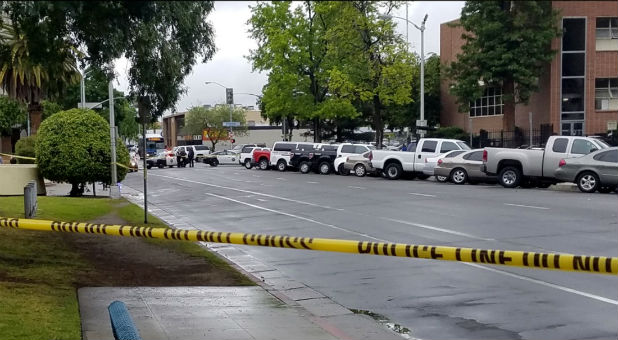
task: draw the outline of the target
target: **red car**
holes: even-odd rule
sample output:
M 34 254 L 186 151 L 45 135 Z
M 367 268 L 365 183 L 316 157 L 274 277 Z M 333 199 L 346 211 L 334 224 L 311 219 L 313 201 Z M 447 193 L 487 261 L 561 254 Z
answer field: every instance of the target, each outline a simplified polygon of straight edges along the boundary
M 263 170 L 267 170 L 269 168 L 270 164 L 270 156 L 271 152 L 269 148 L 261 148 L 263 149 L 253 151 L 253 162 L 258 165 L 259 169 Z

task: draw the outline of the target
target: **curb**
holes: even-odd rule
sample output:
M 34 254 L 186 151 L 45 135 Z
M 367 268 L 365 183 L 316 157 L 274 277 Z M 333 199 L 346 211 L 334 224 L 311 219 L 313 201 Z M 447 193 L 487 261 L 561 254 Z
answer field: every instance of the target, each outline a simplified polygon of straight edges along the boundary
M 278 270 L 265 264 L 233 245 L 201 242 L 197 242 L 200 246 L 210 251 L 233 267 L 269 293 L 289 306 L 302 308 L 312 315 L 307 317 L 313 322 L 335 337 L 343 339 L 350 339 L 354 338 L 361 339 L 388 338 L 399 339 L 406 338 L 404 334 L 397 333 L 385 325 L 366 315 L 355 313 L 326 296 L 302 283 L 287 277 Z M 148 205 L 149 209 L 148 213 L 160 219 L 171 228 L 177 229 L 200 230 L 192 224 L 149 202 Z M 354 318 L 358 321 L 353 335 L 334 326 L 328 319 L 337 317 Z M 128 186 L 124 186 L 122 196 L 143 209 L 143 193 Z M 365 332 L 357 327 L 374 323 L 382 332 L 376 335 L 375 330 Z

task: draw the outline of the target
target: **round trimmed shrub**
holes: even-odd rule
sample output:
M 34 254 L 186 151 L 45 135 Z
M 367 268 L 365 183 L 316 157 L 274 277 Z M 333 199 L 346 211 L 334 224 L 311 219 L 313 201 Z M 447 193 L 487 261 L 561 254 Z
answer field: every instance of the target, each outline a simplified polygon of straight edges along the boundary
M 71 183 L 73 187 L 71 191 L 72 196 L 81 195 L 82 191 L 78 185 L 93 182 L 111 183 L 111 162 L 109 125 L 106 120 L 92 110 L 72 109 L 65 111 L 60 111 L 42 122 L 38 133 L 35 151 L 38 166 L 42 176 L 53 181 Z M 123 143 L 117 140 L 117 163 L 128 165 L 129 159 L 128 152 Z M 123 180 L 127 172 L 125 168 L 117 167 L 118 181 Z
M 35 157 L 36 134 L 31 136 L 25 137 L 18 140 L 15 145 L 15 154 L 19 156 L 30 157 Z M 32 164 L 36 162 L 33 160 L 17 158 L 17 164 Z

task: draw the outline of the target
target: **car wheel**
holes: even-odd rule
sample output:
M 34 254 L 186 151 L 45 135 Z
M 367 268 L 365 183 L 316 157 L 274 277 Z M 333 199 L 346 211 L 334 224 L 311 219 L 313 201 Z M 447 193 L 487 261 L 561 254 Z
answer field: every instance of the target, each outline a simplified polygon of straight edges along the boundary
M 580 190 L 585 193 L 593 193 L 600 188 L 600 182 L 599 178 L 595 173 L 591 172 L 584 172 L 577 177 L 577 185 Z
M 148 166 L 145 168 L 150 169 L 153 167 L 151 165 L 146 165 Z
M 448 177 L 446 176 L 435 176 L 436 181 L 443 183 L 448 181 Z
M 329 163 L 327 162 L 321 162 L 319 166 L 319 170 L 320 174 L 324 175 L 328 175 L 331 171 L 331 167 Z
M 299 170 L 302 174 L 306 174 L 310 172 L 311 168 L 311 163 L 304 161 L 300 163 Z
M 339 165 L 338 170 L 339 175 L 346 176 L 350 175 L 349 174 L 349 170 L 346 170 L 344 165 L 343 163 Z
M 244 163 L 245 168 L 247 169 L 251 169 L 253 165 L 252 164 L 250 159 L 246 159 Z
M 282 172 L 286 170 L 287 166 L 285 160 L 279 160 L 277 163 L 277 170 Z
M 217 159 L 213 159 L 210 163 L 210 166 L 213 167 L 217 167 L 219 165 L 219 161 Z
M 506 166 L 499 172 L 498 176 L 498 180 L 499 184 L 506 188 L 514 188 L 519 186 L 522 176 L 521 172 L 518 168 L 511 166 Z
M 157 165 L 159 169 L 160 168 L 161 169 L 165 167 L 166 166 L 162 163 L 158 163 Z
M 364 177 L 366 174 L 367 173 L 366 168 L 363 164 L 357 164 L 354 168 L 354 172 L 357 177 Z
M 598 189 L 599 192 L 605 194 L 610 193 L 614 191 L 614 188 L 609 186 L 603 186 Z
M 267 170 L 269 166 L 269 164 L 268 160 L 264 158 L 259 161 L 259 168 L 262 170 Z
M 451 181 L 456 184 L 460 185 L 465 184 L 468 178 L 467 172 L 464 169 L 460 168 L 455 168 L 451 173 Z
M 391 163 L 389 164 L 388 164 L 384 170 L 384 171 L 386 178 L 390 179 L 391 180 L 395 180 L 400 178 L 403 172 L 402 166 L 399 164 L 395 163 Z

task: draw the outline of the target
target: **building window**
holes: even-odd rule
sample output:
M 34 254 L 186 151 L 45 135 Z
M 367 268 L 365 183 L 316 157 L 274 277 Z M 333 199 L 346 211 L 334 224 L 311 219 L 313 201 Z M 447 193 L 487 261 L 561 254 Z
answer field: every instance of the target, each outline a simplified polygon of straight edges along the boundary
M 582 135 L 585 118 L 585 82 L 586 40 L 586 32 L 587 22 L 585 18 L 568 18 L 564 17 L 562 21 L 563 34 L 562 38 L 561 55 L 561 94 L 560 98 L 561 116 L 561 135 Z
M 596 18 L 596 39 L 618 39 L 618 18 L 602 17 Z
M 501 88 L 490 87 L 485 89 L 483 96 L 475 101 L 470 103 L 470 117 L 491 116 L 496 115 L 500 115 L 503 113 L 502 90 Z
M 595 81 L 595 110 L 618 110 L 618 78 L 597 78 Z

